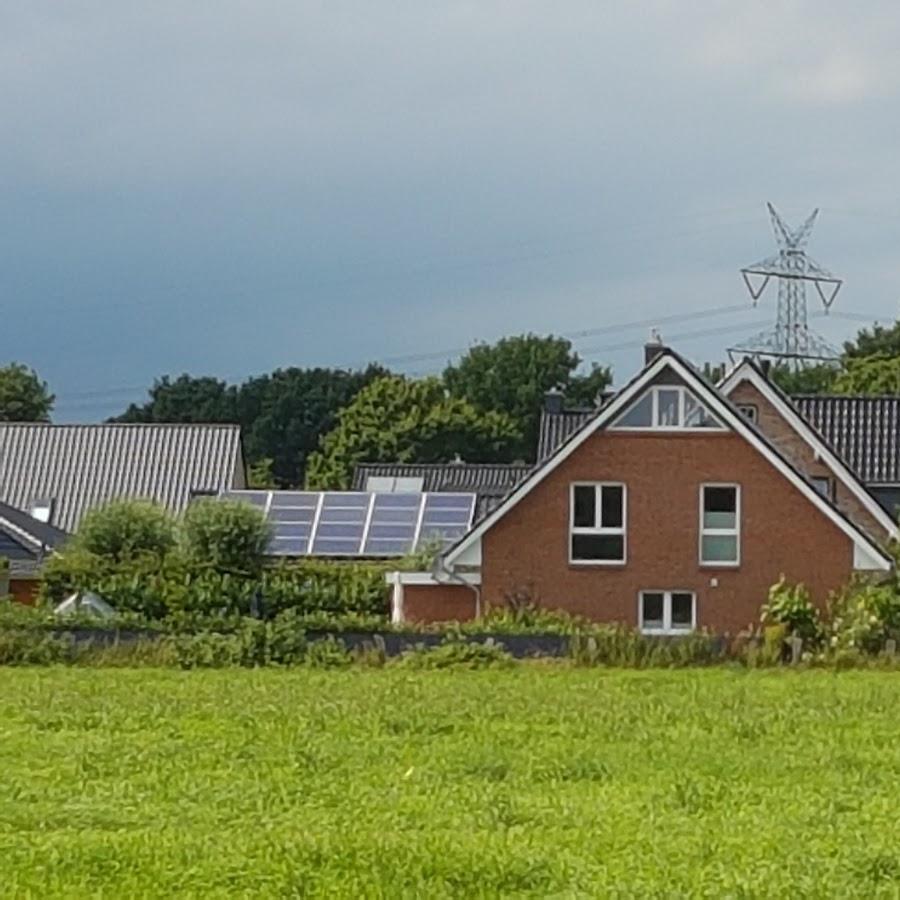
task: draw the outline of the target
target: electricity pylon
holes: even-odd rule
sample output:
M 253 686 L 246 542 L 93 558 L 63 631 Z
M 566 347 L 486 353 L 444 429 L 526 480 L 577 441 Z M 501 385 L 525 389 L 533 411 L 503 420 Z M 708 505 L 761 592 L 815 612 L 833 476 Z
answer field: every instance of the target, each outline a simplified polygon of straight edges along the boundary
M 778 247 L 777 253 L 751 266 L 742 269 L 741 274 L 755 305 L 772 278 L 778 279 L 778 306 L 774 331 L 763 332 L 729 350 L 730 354 L 744 354 L 785 359 L 792 367 L 799 367 L 806 361 L 828 361 L 838 357 L 839 352 L 808 327 L 807 312 L 806 283 L 812 281 L 827 315 L 843 282 L 808 256 L 805 249 L 819 211 L 815 210 L 798 229 L 791 229 L 769 202 L 768 208 Z

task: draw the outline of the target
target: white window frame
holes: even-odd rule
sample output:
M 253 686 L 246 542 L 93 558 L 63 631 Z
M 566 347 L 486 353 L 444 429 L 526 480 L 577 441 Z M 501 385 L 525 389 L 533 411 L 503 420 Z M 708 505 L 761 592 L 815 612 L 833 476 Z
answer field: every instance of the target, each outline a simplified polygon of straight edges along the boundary
M 698 556 L 700 565 L 705 567 L 728 568 L 734 568 L 741 565 L 741 526 L 742 508 L 741 485 L 736 483 L 709 482 L 700 484 L 699 491 L 699 525 Z M 735 492 L 735 528 L 731 529 L 709 528 L 704 528 L 704 494 L 706 488 L 733 488 Z M 736 554 L 735 560 L 704 560 L 703 555 L 703 536 L 735 536 Z
M 684 589 L 673 589 L 669 590 L 655 589 L 643 589 L 638 592 L 638 626 L 641 633 L 647 635 L 686 635 L 694 632 L 697 627 L 697 596 L 695 591 Z M 649 628 L 644 626 L 643 617 L 643 597 L 648 594 L 661 594 L 663 598 L 663 628 Z M 689 595 L 692 599 L 692 614 L 690 628 L 673 628 L 672 623 L 672 598 L 674 594 L 682 594 Z
M 810 476 L 810 481 L 813 486 L 820 494 L 822 496 L 830 501 L 834 502 L 835 496 L 836 495 L 834 479 L 827 475 L 823 476 Z M 827 492 L 822 492 L 819 488 L 817 482 L 819 483 L 824 482 L 827 488 Z
M 663 432 L 696 433 L 707 434 L 711 432 L 721 432 L 729 430 L 721 422 L 716 414 L 711 411 L 707 405 L 685 386 L 678 384 L 669 385 L 663 384 L 651 386 L 623 411 L 609 427 L 613 430 L 644 432 Z M 665 425 L 659 424 L 659 395 L 660 391 L 675 391 L 679 393 L 678 410 L 679 421 L 684 423 L 685 419 L 686 396 L 690 395 L 698 405 L 706 409 L 707 414 L 715 420 L 716 424 L 706 427 L 678 425 Z M 619 424 L 622 418 L 628 415 L 634 407 L 638 405 L 648 393 L 651 397 L 651 426 L 636 426 Z
M 627 518 L 628 508 L 627 485 L 622 482 L 592 482 L 580 481 L 570 483 L 569 498 L 569 529 L 567 537 L 569 564 L 575 566 L 624 566 L 627 560 Z M 595 489 L 595 523 L 602 514 L 602 489 L 606 487 L 620 488 L 622 492 L 622 525 L 614 527 L 600 525 L 588 526 L 574 526 L 575 510 L 575 490 L 581 487 L 590 487 Z M 573 537 L 577 534 L 616 536 L 622 536 L 622 558 L 617 560 L 575 559 L 573 553 Z

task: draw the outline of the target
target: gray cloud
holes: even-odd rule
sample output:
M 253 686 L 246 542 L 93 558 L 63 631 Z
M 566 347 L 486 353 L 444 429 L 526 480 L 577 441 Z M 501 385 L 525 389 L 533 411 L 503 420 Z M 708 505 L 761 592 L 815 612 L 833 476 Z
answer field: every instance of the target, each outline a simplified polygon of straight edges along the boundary
M 894 316 L 900 282 L 895 261 L 900 225 L 897 146 L 900 9 L 880 1 L 860 12 L 838 3 L 502 3 L 95 2 L 36 3 L 0 5 L 0 217 L 0 289 L 8 304 L 8 347 L 47 376 L 58 391 L 61 418 L 92 418 L 114 411 L 157 373 L 186 370 L 236 376 L 287 364 L 341 364 L 462 347 L 477 339 L 526 330 L 567 332 L 743 302 L 737 269 L 772 247 L 763 202 L 770 198 L 795 220 L 817 204 L 824 208 L 811 251 L 849 279 L 836 311 Z M 764 309 L 668 329 L 675 334 L 733 324 L 737 338 L 773 312 L 770 299 Z M 730 335 L 685 338 L 681 348 L 700 359 L 720 357 Z M 583 349 L 633 343 L 646 333 L 640 329 L 579 341 Z M 627 377 L 638 356 L 631 346 L 599 354 Z M 851 334 L 859 323 L 837 318 L 815 324 L 834 341 Z

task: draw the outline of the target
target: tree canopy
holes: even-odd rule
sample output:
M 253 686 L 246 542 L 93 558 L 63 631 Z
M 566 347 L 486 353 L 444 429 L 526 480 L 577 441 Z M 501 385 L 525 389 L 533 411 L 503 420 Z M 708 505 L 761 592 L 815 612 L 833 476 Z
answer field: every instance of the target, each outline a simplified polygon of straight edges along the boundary
M 289 368 L 249 379 L 239 385 L 229 385 L 219 379 L 182 375 L 175 379 L 164 377 L 155 382 L 148 401 L 141 405 L 132 404 L 123 414 L 111 421 L 130 422 L 191 423 L 195 422 L 234 423 L 241 425 L 248 464 L 258 486 L 287 487 L 302 485 L 308 456 L 317 446 L 320 437 L 334 426 L 338 411 L 348 404 L 360 389 L 374 378 L 384 374 L 386 370 L 374 365 L 361 371 L 315 368 L 311 369 Z
M 820 364 L 810 365 L 800 369 L 794 370 L 785 365 L 776 365 L 771 368 L 770 377 L 783 391 L 789 395 L 819 394 L 828 393 L 834 390 L 835 381 L 841 369 L 833 364 Z
M 0 421 L 13 422 L 48 422 L 55 398 L 50 392 L 47 384 L 41 380 L 35 371 L 19 363 L 12 363 L 4 367 L 0 367 Z
M 865 357 L 879 357 L 900 356 L 900 319 L 889 326 L 884 326 L 876 324 L 870 328 L 864 328 L 859 331 L 855 339 L 844 343 L 843 354 L 843 360 Z
M 504 338 L 493 344 L 476 344 L 455 364 L 445 368 L 444 380 L 451 394 L 467 401 L 480 410 L 506 413 L 518 423 L 521 434 L 518 444 L 511 448 L 512 458 L 531 459 L 535 453 L 544 394 L 552 388 L 560 388 L 572 402 L 592 405 L 598 394 L 611 383 L 610 369 L 595 366 L 585 376 L 575 373 L 581 361 L 569 340 L 559 337 L 528 334 Z
M 449 395 L 438 377 L 413 380 L 398 376 L 382 376 L 364 387 L 339 415 L 336 427 L 322 438 L 319 451 L 310 456 L 307 471 L 307 486 L 311 489 L 345 489 L 349 487 L 355 463 L 364 461 L 433 462 L 450 461 L 458 455 L 467 460 L 488 462 L 508 460 L 512 448 L 521 444 L 521 434 L 514 419 L 504 412 L 480 410 L 466 400 Z
M 879 355 L 870 357 L 851 357 L 846 360 L 843 368 L 834 382 L 834 388 L 837 393 L 874 395 L 893 394 L 900 394 L 900 355 L 889 356 Z

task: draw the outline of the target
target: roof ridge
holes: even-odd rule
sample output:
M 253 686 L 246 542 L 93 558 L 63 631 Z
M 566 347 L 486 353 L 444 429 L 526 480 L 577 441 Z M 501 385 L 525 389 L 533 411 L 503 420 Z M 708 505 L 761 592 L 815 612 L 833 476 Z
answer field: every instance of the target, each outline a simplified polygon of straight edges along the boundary
M 86 429 L 99 429 L 103 428 L 118 429 L 165 428 L 203 428 L 240 429 L 241 425 L 237 423 L 181 423 L 177 422 L 129 423 L 110 422 L 106 423 L 64 423 L 42 422 L 12 421 L 0 422 L 0 429 L 11 428 L 22 428 L 73 429 L 77 428 Z

